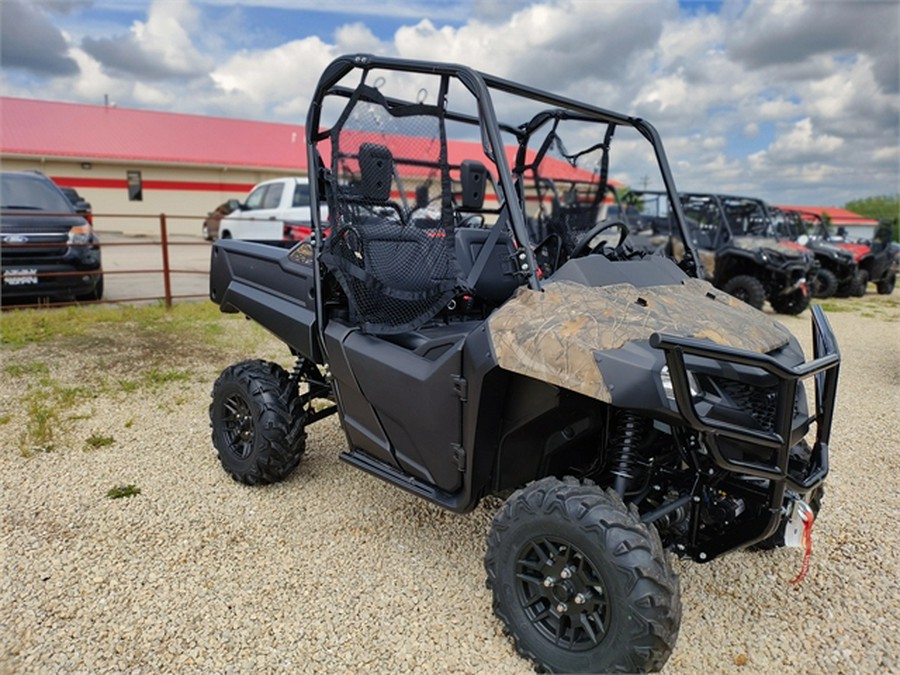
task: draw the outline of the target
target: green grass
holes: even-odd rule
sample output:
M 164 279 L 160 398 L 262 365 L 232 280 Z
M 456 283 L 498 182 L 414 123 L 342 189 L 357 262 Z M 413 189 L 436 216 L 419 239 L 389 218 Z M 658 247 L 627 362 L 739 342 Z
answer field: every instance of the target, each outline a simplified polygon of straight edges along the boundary
M 110 489 L 107 493 L 107 498 L 112 499 L 126 498 L 138 495 L 142 492 L 135 484 L 129 484 L 127 485 L 120 485 Z
M 20 453 L 25 457 L 29 457 L 39 452 L 46 453 L 54 450 L 57 437 L 64 430 L 65 424 L 55 403 L 52 399 L 47 397 L 43 391 L 32 391 L 24 398 L 23 405 L 26 417 L 26 425 L 19 438 Z
M 189 302 L 166 309 L 163 304 L 136 306 L 103 305 L 59 308 L 5 310 L 0 317 L 0 356 L 4 381 L 19 392 L 19 406 L 0 417 L 0 426 L 20 419 L 24 424 L 16 431 L 19 452 L 25 457 L 73 445 L 70 435 L 74 424 L 96 416 L 96 407 L 77 409 L 86 402 L 98 398 L 149 391 L 155 392 L 164 387 L 190 382 L 196 378 L 198 368 L 214 371 L 251 353 L 264 358 L 280 346 L 264 329 L 238 315 L 225 315 L 211 302 Z M 85 357 L 90 367 L 73 386 L 60 381 L 60 374 L 66 372 L 62 365 L 69 354 Z M 87 448 L 104 447 L 105 437 L 93 436 L 85 442 Z M 181 405 L 190 399 L 182 395 L 170 399 L 168 405 Z M 35 348 L 23 357 L 15 353 L 26 348 Z M 135 420 L 127 420 L 125 428 L 133 426 Z
M 86 449 L 94 449 L 111 446 L 115 441 L 114 437 L 95 434 L 93 434 L 85 440 Z
M 176 304 L 168 311 L 163 304 L 145 306 L 115 305 L 100 305 L 85 307 L 48 308 L 11 310 L 4 312 L 0 324 L 0 345 L 16 348 L 61 338 L 76 338 L 88 336 L 101 332 L 106 334 L 115 333 L 115 327 L 134 327 L 139 332 L 146 332 L 183 338 L 188 337 L 199 340 L 220 339 L 228 333 L 220 323 L 223 316 L 217 306 L 210 302 Z
M 24 363 L 16 363 L 3 366 L 3 373 L 10 377 L 19 378 L 25 376 L 44 376 L 49 375 L 49 368 L 45 362 L 26 362 Z

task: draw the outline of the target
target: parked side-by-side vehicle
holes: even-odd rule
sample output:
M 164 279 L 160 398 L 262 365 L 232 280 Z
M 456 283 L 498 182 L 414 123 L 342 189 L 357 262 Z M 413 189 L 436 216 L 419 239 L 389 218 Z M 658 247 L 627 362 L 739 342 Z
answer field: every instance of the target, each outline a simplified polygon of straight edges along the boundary
M 224 470 L 242 484 L 279 482 L 300 466 L 310 428 L 336 412 L 346 439 L 341 460 L 400 489 L 461 514 L 492 494 L 504 499 L 488 533 L 484 565 L 495 612 L 522 656 L 548 672 L 632 672 L 661 669 L 674 648 L 681 620 L 681 596 L 671 554 L 706 564 L 738 548 L 796 545 L 813 523 L 829 468 L 829 443 L 841 356 L 822 308 L 811 308 L 813 354 L 807 360 L 796 338 L 781 323 L 698 277 L 697 256 L 659 135 L 649 122 L 452 64 L 348 54 L 328 65 L 314 91 L 306 124 L 312 235 L 289 250 L 248 241 L 218 240 L 211 249 L 210 297 L 225 312 L 241 312 L 281 338 L 296 361 L 292 370 L 258 358 L 227 366 L 214 383 L 209 411 L 213 444 Z M 672 257 L 648 253 L 628 243 L 629 226 L 600 206 L 615 171 L 641 175 L 667 195 L 681 252 Z M 592 190 L 541 210 L 542 185 L 591 182 Z

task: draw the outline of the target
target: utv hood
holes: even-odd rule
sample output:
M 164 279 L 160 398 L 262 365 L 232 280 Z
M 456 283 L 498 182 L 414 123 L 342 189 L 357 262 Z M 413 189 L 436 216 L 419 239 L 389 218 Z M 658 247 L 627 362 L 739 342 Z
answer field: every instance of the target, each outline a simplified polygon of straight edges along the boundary
M 611 396 L 595 359 L 596 353 L 620 348 L 628 342 L 645 342 L 656 332 L 708 340 L 715 344 L 758 353 L 767 353 L 788 344 L 791 337 L 789 331 L 766 315 L 699 279 L 685 279 L 681 283 L 640 288 L 627 283 L 604 286 L 587 286 L 566 281 L 547 283 L 543 292 L 523 288 L 488 319 L 488 330 L 494 354 L 500 367 L 608 402 Z
M 780 241 L 772 238 L 746 237 L 737 237 L 733 239 L 733 245 L 739 248 L 750 251 L 759 250 L 763 249 L 775 252 L 780 254 L 786 258 L 804 258 L 807 254 L 805 247 L 789 242 Z

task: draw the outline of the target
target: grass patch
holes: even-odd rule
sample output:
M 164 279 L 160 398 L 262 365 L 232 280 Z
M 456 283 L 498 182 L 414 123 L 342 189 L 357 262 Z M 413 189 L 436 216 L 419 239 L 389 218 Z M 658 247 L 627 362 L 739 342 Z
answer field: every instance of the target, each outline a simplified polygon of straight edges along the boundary
M 159 386 L 174 382 L 182 382 L 190 380 L 192 375 L 189 371 L 172 369 L 170 370 L 161 370 L 153 368 L 142 375 L 145 383 L 150 386 Z
M 112 305 L 76 306 L 61 308 L 31 308 L 5 311 L 0 326 L 0 344 L 16 349 L 31 344 L 41 343 L 60 338 L 79 338 L 93 335 L 125 332 L 146 333 L 178 337 L 172 344 L 179 344 L 182 338 L 190 338 L 197 343 L 216 339 L 220 343 L 229 333 L 220 321 L 224 319 L 238 320 L 238 315 L 223 315 L 212 302 L 178 303 L 168 310 L 163 304 L 135 306 L 127 305 L 116 306 Z
M 96 449 L 109 446 L 115 443 L 115 439 L 111 436 L 106 436 L 95 434 L 90 435 L 85 441 L 86 449 Z
M 127 485 L 121 485 L 110 489 L 106 494 L 107 498 L 112 499 L 128 498 L 140 494 L 141 492 L 140 488 L 133 484 L 129 484 Z
M 135 380 L 129 380 L 126 379 L 122 380 L 118 380 L 117 384 L 118 384 L 122 392 L 128 393 L 132 393 L 136 391 L 140 388 L 140 383 Z
M 4 414 L 0 415 L 0 425 L 4 425 L 9 423 L 12 419 L 12 416 L 8 414 Z
M 16 378 L 27 376 L 49 376 L 49 369 L 46 363 L 42 362 L 27 362 L 25 363 L 4 365 L 3 370 L 4 374 Z
M 24 399 L 24 409 L 26 416 L 26 423 L 25 428 L 20 435 L 20 453 L 25 457 L 29 457 L 39 452 L 45 453 L 53 451 L 58 433 L 64 428 L 64 423 L 60 416 L 58 408 L 52 398 L 48 398 L 43 391 L 33 391 Z

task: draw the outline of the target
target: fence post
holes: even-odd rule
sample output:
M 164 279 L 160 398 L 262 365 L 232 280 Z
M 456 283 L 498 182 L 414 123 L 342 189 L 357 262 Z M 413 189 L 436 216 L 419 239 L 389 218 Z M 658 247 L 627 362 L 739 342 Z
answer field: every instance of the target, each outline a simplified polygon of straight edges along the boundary
M 166 308 L 169 309 L 172 307 L 172 298 L 170 272 L 166 217 L 164 213 L 160 213 L 160 228 L 161 242 L 164 285 L 164 291 Z

